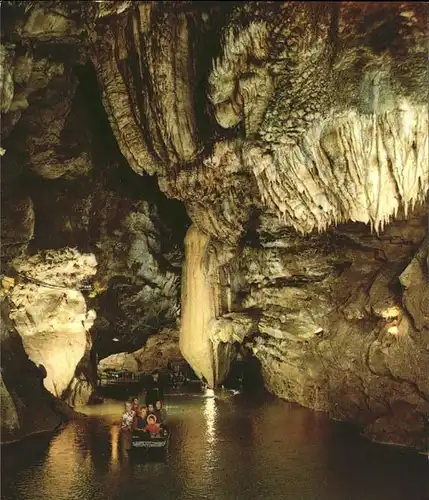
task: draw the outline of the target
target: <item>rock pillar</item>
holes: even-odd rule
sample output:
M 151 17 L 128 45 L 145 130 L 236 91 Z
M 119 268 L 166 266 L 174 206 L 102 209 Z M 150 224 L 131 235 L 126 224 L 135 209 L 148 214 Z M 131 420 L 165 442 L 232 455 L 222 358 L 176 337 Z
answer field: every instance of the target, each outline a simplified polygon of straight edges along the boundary
M 185 264 L 183 270 L 181 307 L 182 313 L 180 339 L 180 349 L 184 357 L 199 377 L 204 377 L 212 389 L 221 381 L 224 369 L 219 371 L 220 365 L 225 363 L 219 358 L 219 349 L 214 347 L 210 335 L 211 330 L 210 323 L 219 315 L 219 300 L 218 285 L 215 278 L 211 281 L 208 271 L 208 249 L 210 241 L 210 237 L 200 231 L 196 226 L 192 225 L 188 230 L 185 240 Z

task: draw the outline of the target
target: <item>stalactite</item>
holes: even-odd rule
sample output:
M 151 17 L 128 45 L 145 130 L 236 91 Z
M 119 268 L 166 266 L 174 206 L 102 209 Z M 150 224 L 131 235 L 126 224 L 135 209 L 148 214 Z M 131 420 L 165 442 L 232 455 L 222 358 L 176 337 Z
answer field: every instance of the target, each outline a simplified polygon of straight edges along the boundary
M 208 280 L 205 264 L 210 238 L 198 230 L 197 226 L 190 226 L 185 239 L 185 263 L 182 276 L 182 302 L 181 309 L 182 313 L 180 337 L 180 347 L 182 354 L 198 375 L 205 378 L 210 387 L 215 387 L 216 382 L 215 373 L 213 346 L 209 336 L 208 324 L 214 319 L 218 308 L 216 291 Z
M 303 233 L 310 232 L 315 229 L 324 230 L 328 226 L 343 222 L 349 219 L 371 224 L 376 232 L 380 232 L 401 206 L 406 212 L 417 203 L 423 201 L 429 189 L 428 120 L 428 106 L 414 106 L 404 103 L 402 109 L 380 115 L 367 116 L 350 113 L 325 122 L 312 129 L 305 138 L 293 148 L 277 148 L 274 152 L 277 161 L 261 166 L 263 150 L 249 149 L 244 159 L 254 173 L 261 196 L 268 207 L 287 215 L 287 222 Z

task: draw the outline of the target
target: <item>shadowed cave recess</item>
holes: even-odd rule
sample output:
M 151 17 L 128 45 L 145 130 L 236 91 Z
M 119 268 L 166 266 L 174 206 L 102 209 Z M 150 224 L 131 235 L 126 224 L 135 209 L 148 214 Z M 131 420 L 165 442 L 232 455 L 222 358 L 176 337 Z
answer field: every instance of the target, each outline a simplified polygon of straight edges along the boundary
M 96 362 L 140 372 L 181 356 L 213 389 L 224 383 L 238 360 L 247 359 L 273 395 L 328 414 L 332 419 L 354 422 L 368 438 L 427 451 L 429 436 L 428 124 L 427 9 L 423 3 L 173 2 L 2 2 L 1 79 L 2 272 L 1 387 L 2 439 L 5 443 L 55 426 L 75 416 L 74 408 L 87 403 L 96 390 Z

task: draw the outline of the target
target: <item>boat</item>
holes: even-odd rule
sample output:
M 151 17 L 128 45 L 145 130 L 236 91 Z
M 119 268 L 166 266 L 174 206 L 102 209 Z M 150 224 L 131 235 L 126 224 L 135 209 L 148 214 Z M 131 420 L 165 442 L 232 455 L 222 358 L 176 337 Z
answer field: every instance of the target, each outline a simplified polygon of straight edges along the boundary
M 135 430 L 132 435 L 131 450 L 143 450 L 156 449 L 162 451 L 167 451 L 169 443 L 170 433 L 168 432 L 164 435 L 157 437 L 151 437 L 147 432 Z

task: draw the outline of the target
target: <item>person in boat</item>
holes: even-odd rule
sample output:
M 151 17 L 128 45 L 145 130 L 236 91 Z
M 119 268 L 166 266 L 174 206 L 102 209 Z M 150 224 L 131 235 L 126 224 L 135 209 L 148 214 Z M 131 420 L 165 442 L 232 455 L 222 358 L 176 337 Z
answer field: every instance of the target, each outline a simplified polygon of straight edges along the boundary
M 135 413 L 132 409 L 132 403 L 126 401 L 125 406 L 125 410 L 122 416 L 121 423 L 121 437 L 123 449 L 124 451 L 128 451 L 131 447 L 131 443 L 133 427 L 134 425 Z
M 145 428 L 147 424 L 147 420 L 148 412 L 146 407 L 142 407 L 139 413 L 136 417 L 135 424 L 135 429 L 138 430 L 145 430 Z
M 150 403 L 154 405 L 158 399 L 159 400 L 164 401 L 164 390 L 160 379 L 158 370 L 153 370 L 151 378 L 149 381 L 146 388 L 146 404 L 149 406 Z
M 132 400 L 132 409 L 136 414 L 137 416 L 139 413 L 141 408 L 140 405 L 138 397 L 134 397 Z
M 158 436 L 160 432 L 160 426 L 157 422 L 156 416 L 153 414 L 149 414 L 147 418 L 147 426 L 146 424 L 145 430 L 152 436 Z
M 176 364 L 170 373 L 170 382 L 174 389 L 175 388 L 179 388 L 183 385 L 185 381 L 185 377 L 180 369 L 180 365 Z
M 157 422 L 162 426 L 164 426 L 166 422 L 167 417 L 167 413 L 164 407 L 163 406 L 162 401 L 158 400 L 156 403 L 155 408 L 155 413 L 154 413 L 157 418 Z
M 135 413 L 132 408 L 132 403 L 130 402 L 126 402 L 125 405 L 125 410 L 122 416 L 121 426 L 121 430 L 124 431 L 131 431 L 133 426 L 133 422 L 135 415 Z

